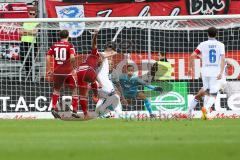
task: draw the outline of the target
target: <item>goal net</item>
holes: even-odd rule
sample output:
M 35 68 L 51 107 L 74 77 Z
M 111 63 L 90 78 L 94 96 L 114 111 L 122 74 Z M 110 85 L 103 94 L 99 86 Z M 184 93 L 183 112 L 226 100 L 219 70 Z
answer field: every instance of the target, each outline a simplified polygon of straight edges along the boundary
M 148 89 L 146 86 L 138 85 L 138 91 L 142 91 L 151 102 L 152 110 L 157 113 L 173 114 L 183 118 L 187 112 L 189 102 L 202 86 L 201 73 L 200 75 L 201 59 L 195 59 L 195 68 L 193 77 L 189 77 L 187 73 L 190 54 L 195 50 L 199 43 L 208 39 L 206 30 L 212 26 L 218 28 L 218 34 L 217 39 L 225 44 L 226 54 L 229 64 L 226 71 L 227 79 L 227 83 L 224 89 L 219 92 L 216 102 L 213 107 L 216 117 L 238 117 L 240 108 L 240 87 L 239 76 L 240 70 L 239 35 L 240 15 L 219 16 L 197 16 L 155 17 L 132 17 L 100 18 L 66 19 L 14 19 L 0 19 L 0 118 L 52 118 L 50 113 L 51 105 L 51 96 L 53 91 L 53 87 L 52 79 L 46 73 L 46 54 L 50 47 L 53 43 L 59 41 L 59 37 L 58 32 L 63 29 L 69 30 L 70 34 L 70 42 L 74 45 L 77 55 L 78 64 L 81 64 L 91 52 L 91 47 L 94 30 L 99 30 L 97 41 L 98 50 L 103 53 L 106 42 L 113 41 L 117 46 L 118 55 L 112 57 L 112 62 L 113 72 L 111 76 L 116 76 L 126 73 L 126 66 L 130 64 L 134 66 L 134 73 L 148 84 L 160 87 L 162 92 Z M 128 105 L 122 105 L 122 110 L 126 113 L 147 113 L 144 105 L 144 101 L 137 96 L 133 96 Z M 58 104 L 61 107 L 71 104 L 71 93 L 68 87 L 62 87 L 61 94 Z M 96 108 L 92 100 L 92 94 L 90 90 L 88 98 L 89 102 L 88 109 L 92 111 Z M 197 106 L 195 117 L 200 117 L 199 111 L 202 105 L 201 101 Z M 79 111 L 81 111 L 81 107 L 79 103 Z

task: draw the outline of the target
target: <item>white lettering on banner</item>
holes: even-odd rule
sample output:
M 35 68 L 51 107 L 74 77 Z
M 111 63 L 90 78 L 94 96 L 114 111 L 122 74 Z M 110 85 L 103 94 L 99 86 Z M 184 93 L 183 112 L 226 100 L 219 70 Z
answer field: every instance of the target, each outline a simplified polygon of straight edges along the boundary
M 232 94 L 228 99 L 228 104 L 229 108 L 236 111 L 240 111 L 240 93 L 234 93 L 236 94 Z
M 43 96 L 40 96 L 36 98 L 35 101 L 35 108 L 39 111 L 46 111 L 47 110 L 47 106 L 45 105 L 42 107 L 39 106 L 39 101 L 42 100 L 45 102 L 47 101 L 47 98 Z
M 12 7 L 13 11 L 21 11 L 26 10 L 27 12 L 27 7 Z
M 1 99 L 2 101 L 3 106 L 2 104 L 3 108 L 2 109 L 4 112 L 7 111 L 7 100 L 11 99 L 9 98 L 11 97 L 0 97 L 0 101 Z
M 30 110 L 29 109 L 24 98 L 25 97 L 20 96 L 16 105 L 14 104 L 9 104 L 9 107 L 7 104 L 8 101 L 11 101 L 10 97 L 0 97 L 0 101 L 2 101 L 2 103 L 0 103 L 0 106 L 2 106 L 2 111 L 6 112 L 7 111 L 7 107 L 15 108 L 15 112 L 21 111 L 19 110 L 21 109 L 25 109 L 23 110 L 27 112 Z M 229 108 L 233 111 L 240 111 L 240 93 L 236 93 L 229 96 L 227 102 Z M 45 105 L 41 106 L 40 104 L 39 106 L 40 101 L 47 102 L 47 98 L 44 96 L 40 96 L 35 98 L 35 104 L 29 104 L 29 107 L 35 107 L 37 111 L 43 112 L 44 111 L 50 111 L 52 107 L 51 105 L 51 101 L 49 107 Z M 226 108 L 222 108 L 221 105 L 221 99 L 223 99 L 227 98 L 227 95 L 225 94 L 218 94 L 216 99 L 215 106 L 215 110 L 218 111 L 226 111 Z M 174 105 L 175 103 L 183 105 L 184 101 L 183 103 L 184 100 L 182 100 L 183 97 L 176 99 L 178 101 L 174 101 L 164 102 L 160 99 L 157 101 L 151 103 L 158 103 L 158 101 L 161 105 L 164 103 L 166 103 Z M 70 96 L 62 96 L 62 105 L 72 107 L 71 105 L 71 101 L 72 97 Z M 193 95 L 188 95 L 188 102 L 192 101 Z M 173 94 L 179 94 L 177 93 L 173 92 L 175 93 Z
M 238 61 L 231 58 L 227 58 L 227 59 L 231 65 L 234 69 L 233 68 L 234 73 L 233 71 L 232 75 L 227 75 L 227 79 L 237 79 L 240 73 L 240 67 Z
M 72 96 L 62 96 L 62 104 L 63 105 L 59 106 L 59 102 L 57 102 L 57 107 L 60 109 L 63 107 L 69 106 L 72 110 L 71 102 L 72 98 Z M 52 101 L 50 101 L 49 106 L 47 110 L 50 111 L 51 111 L 52 107 Z
M 112 11 L 112 9 L 110 9 L 106 10 L 97 12 L 97 16 L 108 17 L 111 15 Z
M 176 20 L 168 20 L 164 21 L 160 21 L 162 22 L 156 21 L 147 21 L 149 22 L 143 21 L 127 21 L 109 22 L 102 22 L 99 27 L 100 28 L 109 28 L 111 29 L 118 28 L 118 29 L 117 33 L 121 31 L 124 27 L 128 28 L 133 27 L 142 28 L 159 29 L 164 28 L 162 29 L 171 28 L 178 28 L 179 25 L 178 25 Z M 138 16 L 141 17 L 148 16 L 150 13 L 150 6 L 146 5 L 148 6 L 144 6 L 142 10 L 140 12 Z M 97 12 L 97 16 L 110 17 L 112 12 L 111 8 L 107 10 Z M 180 8 L 174 8 L 171 13 L 170 16 L 176 16 L 180 14 Z
M 148 15 L 150 12 L 150 6 L 146 5 L 148 6 L 144 6 L 144 7 L 141 11 L 138 16 L 140 17 L 147 16 L 148 16 Z
M 121 74 L 122 72 L 123 67 L 128 63 L 130 63 L 134 65 L 135 67 L 135 74 L 136 74 L 142 77 L 143 80 L 148 80 L 149 70 L 150 70 L 148 64 L 153 65 L 156 61 L 152 59 L 149 61 L 145 59 L 143 60 L 141 60 L 142 67 L 143 68 L 139 69 L 136 63 L 130 58 L 124 58 L 123 60 L 119 62 L 116 68 L 117 72 L 117 73 Z M 168 61 L 172 64 L 173 74 L 171 78 L 172 79 L 177 79 L 184 80 L 191 79 L 187 74 L 188 60 L 187 62 L 186 59 L 181 58 L 183 59 L 168 59 Z M 231 58 L 227 58 L 231 64 L 231 65 L 233 68 L 233 73 L 230 75 L 226 75 L 227 79 L 237 79 L 240 73 L 240 66 L 238 63 L 238 61 Z M 201 76 L 201 63 L 200 59 L 195 59 L 194 64 L 194 79 L 199 79 Z M 141 71 L 141 72 L 138 71 L 142 70 Z M 139 72 L 140 74 L 140 75 L 138 74 Z M 178 67 L 178 71 L 177 69 Z M 178 76 L 177 74 L 178 72 Z
M 224 9 L 225 7 L 225 2 L 222 0 L 206 0 L 208 1 L 202 0 L 189 0 L 190 2 L 190 14 L 200 14 L 198 13 L 207 14 L 214 14 L 215 11 L 220 11 Z
M 188 69 L 187 67 L 189 66 L 185 64 L 189 63 L 185 61 L 187 60 L 183 59 L 179 59 L 178 62 L 178 70 L 179 76 L 178 74 L 178 79 L 192 79 L 192 77 L 191 77 L 186 73 Z M 201 66 L 201 62 L 200 59 L 195 59 L 194 62 L 195 69 L 194 74 L 194 79 L 199 79 L 201 74 L 200 70 Z M 176 76 L 175 77 L 176 79 Z
M 8 7 L 7 9 L 8 3 L 0 3 L 0 11 L 8 11 Z
M 218 111 L 226 111 L 227 109 L 226 108 L 222 108 L 221 105 L 221 99 L 226 98 L 227 98 L 227 95 L 225 94 L 218 94 L 216 98 L 215 105 L 215 110 Z
M 23 97 L 19 97 L 19 99 L 15 109 L 16 112 L 19 111 L 20 108 L 24 109 L 25 111 L 29 111 L 25 100 Z
M 5 34 L 11 34 L 17 32 L 15 31 L 19 31 L 19 27 L 13 23 L 2 23 L 0 26 L 0 33 Z
M 180 94 L 176 92 L 172 91 L 162 96 L 159 96 L 153 101 L 150 102 L 154 105 L 155 105 L 158 110 L 169 110 L 176 111 L 180 111 L 183 109 L 180 107 L 175 107 L 171 109 L 164 107 L 164 105 L 171 106 L 180 106 L 185 105 L 186 102 L 185 101 L 184 97 Z M 173 99 L 169 100 L 170 96 Z
M 187 75 L 186 77 L 185 71 L 185 67 L 186 69 L 185 64 L 185 60 L 183 59 L 179 59 L 178 70 L 179 68 L 179 79 L 191 79 L 191 77 Z

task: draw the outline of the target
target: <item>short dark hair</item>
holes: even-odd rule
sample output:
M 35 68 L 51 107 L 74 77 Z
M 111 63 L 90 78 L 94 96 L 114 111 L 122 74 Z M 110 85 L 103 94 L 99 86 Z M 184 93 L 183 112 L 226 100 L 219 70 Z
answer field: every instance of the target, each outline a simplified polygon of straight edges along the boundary
M 108 49 L 109 48 L 115 51 L 116 51 L 116 44 L 115 43 L 110 41 L 111 42 L 107 42 L 105 46 L 105 49 Z
M 69 33 L 68 30 L 61 30 L 59 33 L 60 39 L 64 39 L 69 37 Z
M 213 38 L 216 37 L 217 33 L 217 29 L 214 27 L 210 27 L 208 30 L 208 36 Z
M 131 64 L 128 64 L 127 66 L 127 70 L 129 68 L 133 68 L 135 67 Z

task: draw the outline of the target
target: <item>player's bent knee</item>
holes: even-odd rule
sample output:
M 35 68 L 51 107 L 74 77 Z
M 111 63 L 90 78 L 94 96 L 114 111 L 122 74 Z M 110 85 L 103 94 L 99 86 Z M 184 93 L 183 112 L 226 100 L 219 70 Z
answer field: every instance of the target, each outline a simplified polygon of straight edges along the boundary
M 54 89 L 53 93 L 56 94 L 60 94 L 60 89 L 54 88 Z
M 138 95 L 139 98 L 142 99 L 146 99 L 146 95 L 142 92 L 139 92 Z

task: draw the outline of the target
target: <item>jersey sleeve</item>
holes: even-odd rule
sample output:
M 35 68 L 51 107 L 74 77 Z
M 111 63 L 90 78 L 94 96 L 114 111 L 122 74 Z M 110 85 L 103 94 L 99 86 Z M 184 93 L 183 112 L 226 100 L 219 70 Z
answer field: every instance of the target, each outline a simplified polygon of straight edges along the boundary
M 93 48 L 91 52 L 92 55 L 96 55 L 99 56 L 99 54 L 97 48 Z
M 51 55 L 50 56 L 54 55 L 54 49 L 52 45 L 48 51 L 47 55 Z
M 75 55 L 76 54 L 75 51 L 74 47 L 71 43 L 70 45 L 69 48 L 69 52 L 70 56 L 71 54 Z
M 202 43 L 200 43 L 196 49 L 195 48 L 195 52 L 198 54 L 196 55 L 200 55 L 202 51 Z
M 221 53 L 219 54 L 224 55 L 225 55 L 225 45 L 223 43 L 221 46 Z

